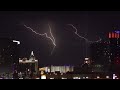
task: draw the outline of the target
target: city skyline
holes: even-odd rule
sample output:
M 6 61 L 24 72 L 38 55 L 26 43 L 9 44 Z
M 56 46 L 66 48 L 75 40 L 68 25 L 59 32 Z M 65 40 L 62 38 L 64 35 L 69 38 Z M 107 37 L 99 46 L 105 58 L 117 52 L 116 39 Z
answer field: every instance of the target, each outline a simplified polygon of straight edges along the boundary
M 79 38 L 75 35 L 74 34 L 74 29 L 66 25 L 69 24 L 73 24 L 78 29 L 78 33 L 82 36 L 85 37 L 91 41 L 95 41 L 99 39 L 100 36 L 103 39 L 105 39 L 106 33 L 110 31 L 119 30 L 120 26 L 119 27 L 120 19 L 120 12 L 100 11 L 99 12 L 95 11 L 46 11 L 35 11 L 37 12 L 23 11 L 20 12 L 16 11 L 17 12 L 13 11 L 6 12 L 8 11 L 2 12 L 1 10 L 0 20 L 1 18 L 0 24 L 1 24 L 0 28 L 1 30 L 0 31 L 1 37 L 10 37 L 14 39 L 18 40 L 21 42 L 20 51 L 20 57 L 29 57 L 29 56 L 32 50 L 33 52 L 34 50 L 35 56 L 39 61 L 39 63 L 43 65 L 56 64 L 63 64 L 71 64 L 76 65 L 82 63 L 83 63 L 85 56 L 85 40 Z M 42 34 L 48 32 L 49 32 L 48 26 L 47 25 L 49 22 L 51 26 L 51 30 L 56 41 L 56 46 L 54 50 L 52 55 L 50 55 L 52 48 L 53 50 L 53 45 L 50 40 L 42 36 L 40 36 L 36 35 L 24 27 L 24 24 L 28 26 L 33 28 L 36 32 L 38 32 Z

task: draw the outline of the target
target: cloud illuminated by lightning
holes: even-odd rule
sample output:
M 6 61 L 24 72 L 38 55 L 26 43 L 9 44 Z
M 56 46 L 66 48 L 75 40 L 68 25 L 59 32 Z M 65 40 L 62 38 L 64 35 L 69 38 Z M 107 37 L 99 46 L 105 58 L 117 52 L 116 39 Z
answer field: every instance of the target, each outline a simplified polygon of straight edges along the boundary
M 24 25 L 27 29 L 31 30 L 32 32 L 40 36 L 46 36 L 46 38 L 50 39 L 52 41 L 53 44 L 54 45 L 53 50 L 51 51 L 51 56 L 54 50 L 55 47 L 56 47 L 56 42 L 55 42 L 55 39 L 51 31 L 51 28 L 49 24 L 48 25 L 50 32 L 51 37 L 49 37 L 47 33 L 41 34 L 33 30 L 32 28 L 27 26 L 27 25 L 24 24 Z M 51 37 L 53 37 L 51 38 Z
M 66 24 L 73 27 L 72 28 L 76 30 L 74 33 L 79 37 L 83 39 L 87 42 L 92 42 L 90 43 L 96 42 L 100 42 L 101 40 L 100 36 L 99 39 L 100 40 L 94 41 L 90 41 L 86 38 L 82 36 L 79 35 L 78 32 L 77 28 L 72 24 Z

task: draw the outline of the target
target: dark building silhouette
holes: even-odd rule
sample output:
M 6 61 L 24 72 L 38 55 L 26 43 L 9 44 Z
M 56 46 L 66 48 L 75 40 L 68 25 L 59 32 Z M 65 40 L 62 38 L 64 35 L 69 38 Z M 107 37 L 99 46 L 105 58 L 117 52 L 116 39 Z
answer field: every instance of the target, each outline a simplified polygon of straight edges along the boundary
M 89 49 L 90 47 L 90 58 L 94 63 L 95 64 L 100 64 L 104 65 L 109 63 L 109 53 L 110 55 L 109 50 L 109 45 L 107 41 L 103 41 L 99 42 L 91 43 Z
M 110 50 L 109 43 L 109 39 L 105 39 L 107 40 L 101 40 L 103 41 L 91 43 L 89 47 L 90 53 L 90 58 L 92 61 L 92 65 L 93 71 L 97 72 L 98 69 L 98 72 L 104 72 L 102 71 L 107 72 L 108 72 L 110 68 Z M 101 67 L 95 67 L 97 66 L 103 66 Z
M 18 72 L 16 71 L 14 71 L 13 75 L 13 79 L 18 79 Z
M 19 50 L 19 45 L 16 43 L 12 41 L 14 40 L 7 38 L 0 38 L 0 65 L 7 68 L 11 68 L 12 70 L 11 66 L 12 68 L 13 64 L 16 64 L 16 66 L 14 65 L 16 67 L 18 63 L 19 57 L 19 52 L 18 48 Z

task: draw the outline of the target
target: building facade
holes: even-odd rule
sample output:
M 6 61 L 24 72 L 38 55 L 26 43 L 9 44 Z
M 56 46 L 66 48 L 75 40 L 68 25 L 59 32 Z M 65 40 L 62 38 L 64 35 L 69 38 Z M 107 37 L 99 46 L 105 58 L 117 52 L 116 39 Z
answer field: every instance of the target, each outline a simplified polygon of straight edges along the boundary
M 69 72 L 73 72 L 74 68 L 73 66 L 53 66 L 53 65 L 49 67 L 43 67 L 45 71 L 46 72 L 50 73 L 50 72 L 54 73 L 57 72 L 64 73 Z
M 33 52 L 34 51 L 32 51 L 29 59 L 25 58 L 21 59 L 19 59 L 19 72 L 30 73 L 36 73 L 37 75 L 38 71 L 38 60 L 36 60 L 34 55 Z
M 110 70 L 113 72 L 120 72 L 120 32 L 119 31 L 115 31 L 113 32 L 109 32 L 109 36 L 108 34 L 109 40 L 109 48 L 110 54 L 109 55 L 109 59 L 111 66 Z

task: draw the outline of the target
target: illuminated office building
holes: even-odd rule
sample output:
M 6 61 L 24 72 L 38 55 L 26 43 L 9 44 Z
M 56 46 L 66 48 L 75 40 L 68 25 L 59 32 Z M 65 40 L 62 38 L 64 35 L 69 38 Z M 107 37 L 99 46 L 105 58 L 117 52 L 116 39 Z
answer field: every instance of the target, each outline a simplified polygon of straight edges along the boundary
M 49 73 L 50 72 L 54 72 L 52 73 L 57 72 L 64 73 L 69 72 L 73 72 L 74 67 L 72 66 L 52 66 L 48 67 L 43 67 L 46 73 L 47 71 Z
M 72 72 L 73 70 L 73 66 L 51 66 L 51 72 L 60 71 L 60 73 Z
M 114 32 L 109 32 L 107 35 L 107 39 L 108 40 L 94 43 L 91 43 L 90 48 L 90 56 L 93 61 L 97 64 L 103 65 L 107 65 L 105 66 L 106 68 L 108 64 L 109 70 L 109 71 L 116 72 L 120 72 L 119 70 L 120 68 L 120 31 L 112 31 Z
M 120 31 L 115 31 L 113 32 L 109 32 L 109 36 L 108 34 L 109 40 L 109 49 L 110 51 L 109 60 L 111 64 L 111 70 L 114 72 L 120 72 L 119 70 L 120 68 Z
M 29 72 L 27 73 L 31 72 L 38 73 L 38 60 L 36 60 L 34 55 L 32 50 L 29 60 L 27 58 L 19 59 L 19 70 L 22 72 Z

